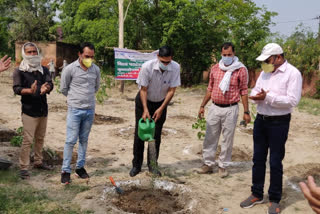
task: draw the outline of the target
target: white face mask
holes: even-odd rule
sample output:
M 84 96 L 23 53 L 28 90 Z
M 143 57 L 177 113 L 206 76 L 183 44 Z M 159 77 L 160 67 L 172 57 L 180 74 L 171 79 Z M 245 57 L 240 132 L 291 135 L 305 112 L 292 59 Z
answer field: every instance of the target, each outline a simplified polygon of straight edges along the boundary
M 24 59 L 30 67 L 35 68 L 41 65 L 41 63 L 42 57 L 39 55 L 30 55 L 28 56 L 24 56 Z
M 164 65 L 160 60 L 159 62 L 159 68 L 163 70 L 164 71 L 168 71 L 168 65 Z

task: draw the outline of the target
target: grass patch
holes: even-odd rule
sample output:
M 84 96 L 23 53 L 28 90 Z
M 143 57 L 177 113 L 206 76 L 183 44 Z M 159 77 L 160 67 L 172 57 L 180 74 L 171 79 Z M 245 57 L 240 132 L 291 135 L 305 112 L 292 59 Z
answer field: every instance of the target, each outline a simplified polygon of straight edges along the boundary
M 302 97 L 298 105 L 298 107 L 299 111 L 303 111 L 313 115 L 319 115 L 320 113 L 320 100 L 316 99 L 309 98 L 305 97 Z
M 46 190 L 37 190 L 29 186 L 24 185 L 20 184 L 21 185 L 0 186 L 0 213 L 12 213 L 25 214 L 42 213 L 55 214 L 66 213 L 64 214 L 93 213 L 90 211 L 81 211 L 79 206 L 68 203 L 69 204 L 59 202 L 49 198 Z
M 72 185 L 66 185 L 64 189 L 76 194 L 86 191 L 90 190 L 90 187 L 88 186 L 79 185 L 75 184 L 70 184 Z
M 8 169 L 10 170 L 1 170 L 0 173 L 0 184 L 13 184 L 18 183 L 19 179 L 18 175 L 18 171 L 13 169 Z

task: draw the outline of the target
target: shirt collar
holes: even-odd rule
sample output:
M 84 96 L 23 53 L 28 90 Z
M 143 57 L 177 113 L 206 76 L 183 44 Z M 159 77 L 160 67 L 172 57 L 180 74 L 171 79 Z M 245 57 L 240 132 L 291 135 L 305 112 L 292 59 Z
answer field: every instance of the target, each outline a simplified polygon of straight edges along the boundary
M 287 61 L 287 59 L 277 70 L 277 71 L 284 72 L 285 72 L 285 71 L 287 67 L 287 63 L 288 65 Z

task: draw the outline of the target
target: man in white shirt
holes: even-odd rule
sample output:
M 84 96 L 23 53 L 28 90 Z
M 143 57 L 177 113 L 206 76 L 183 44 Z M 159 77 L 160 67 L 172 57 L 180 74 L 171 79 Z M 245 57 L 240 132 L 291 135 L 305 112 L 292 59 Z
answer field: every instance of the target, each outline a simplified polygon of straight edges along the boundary
M 155 135 L 156 159 L 158 159 L 159 155 L 162 128 L 166 118 L 167 106 L 174 95 L 176 88 L 181 85 L 180 74 L 180 65 L 176 62 L 172 60 L 173 54 L 173 50 L 168 46 L 164 46 L 159 49 L 159 51 L 157 59 L 147 61 L 143 64 L 136 82 L 139 86 L 139 91 L 135 100 L 135 114 L 136 120 L 133 153 L 134 157 L 132 163 L 133 167 L 129 173 L 132 178 L 140 172 L 143 161 L 144 143 L 138 136 L 138 123 L 141 117 L 145 120 L 147 119 L 154 119 L 156 124 L 155 129 Z M 148 155 L 148 166 L 150 172 L 161 177 L 161 174 L 157 167 L 157 163 L 150 163 L 150 159 Z
M 251 92 L 250 98 L 257 104 L 257 116 L 254 125 L 253 137 L 254 145 L 252 176 L 252 185 L 251 189 L 252 195 L 250 196 L 239 205 L 243 208 L 250 208 L 256 204 L 263 203 L 263 193 L 265 179 L 266 163 L 268 152 L 270 149 L 270 184 L 268 193 L 269 197 L 269 202 L 268 214 L 276 214 L 280 213 L 280 208 L 279 204 L 282 194 L 282 186 L 283 168 L 282 161 L 285 155 L 285 145 L 288 135 L 292 109 L 300 102 L 302 87 L 302 77 L 300 71 L 285 60 L 282 48 L 277 43 L 269 43 L 263 48 L 262 53 L 257 60 L 262 62 L 262 72 L 257 80 L 256 85 Z

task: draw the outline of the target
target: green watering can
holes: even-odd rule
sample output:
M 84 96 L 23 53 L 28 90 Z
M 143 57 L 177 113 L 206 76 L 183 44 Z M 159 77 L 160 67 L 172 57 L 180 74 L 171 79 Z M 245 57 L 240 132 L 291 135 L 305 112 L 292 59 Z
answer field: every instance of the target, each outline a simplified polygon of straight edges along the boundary
M 155 128 L 155 124 L 154 120 L 149 121 L 148 117 L 145 122 L 142 117 L 139 121 L 138 126 L 138 134 L 139 138 L 143 141 L 154 141 Z

